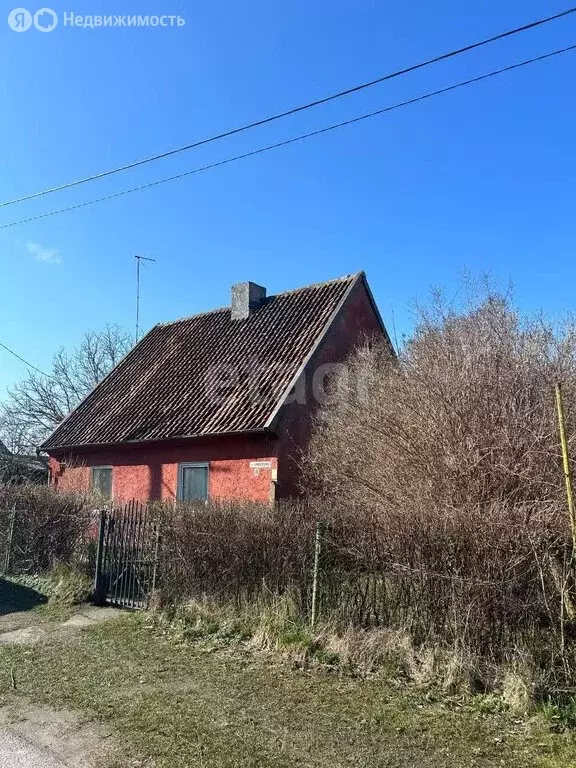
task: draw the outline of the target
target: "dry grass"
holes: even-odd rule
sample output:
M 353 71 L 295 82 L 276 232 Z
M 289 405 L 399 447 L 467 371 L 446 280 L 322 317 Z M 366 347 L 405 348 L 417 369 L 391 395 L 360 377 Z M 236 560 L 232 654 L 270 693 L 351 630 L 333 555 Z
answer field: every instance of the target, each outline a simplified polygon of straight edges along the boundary
M 502 697 L 504 702 L 513 713 L 524 716 L 530 713 L 534 708 L 535 685 L 534 678 L 534 668 L 527 664 L 525 664 L 520 667 L 513 668 L 506 671 L 502 683 Z
M 243 647 L 224 647 L 208 633 L 185 642 L 161 626 L 151 626 L 147 616 L 133 616 L 86 631 L 78 642 L 4 649 L 0 657 L 0 696 L 6 704 L 25 705 L 26 701 L 76 710 L 104 722 L 125 750 L 108 768 L 131 765 L 134 758 L 149 759 L 158 768 L 286 768 L 297 765 L 306 768 L 416 768 L 425 764 L 428 768 L 499 768 L 558 768 L 576 764 L 576 747 L 570 734 L 554 734 L 538 719 L 513 718 L 487 701 L 469 702 L 426 695 L 391 680 L 366 680 L 319 670 L 299 669 L 270 657 L 249 652 Z M 11 689 L 10 670 L 14 673 L 18 690 Z

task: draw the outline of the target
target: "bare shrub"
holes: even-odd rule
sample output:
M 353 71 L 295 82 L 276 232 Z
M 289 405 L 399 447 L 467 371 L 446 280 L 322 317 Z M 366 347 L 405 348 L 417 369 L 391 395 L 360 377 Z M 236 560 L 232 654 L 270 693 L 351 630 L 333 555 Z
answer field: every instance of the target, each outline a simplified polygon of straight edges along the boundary
M 10 574 L 41 573 L 50 569 L 56 562 L 87 564 L 90 534 L 91 508 L 88 497 L 76 494 L 59 493 L 47 486 L 23 485 L 0 486 L 0 565 L 4 567 L 10 531 L 13 531 L 9 564 Z
M 418 330 L 393 363 L 385 346 L 363 347 L 350 362 L 347 374 L 337 381 L 337 395 L 320 414 L 308 461 L 310 480 L 320 482 L 322 491 L 382 507 L 455 509 L 463 505 L 503 503 L 564 502 L 557 431 L 554 412 L 554 382 L 562 381 L 567 402 L 576 403 L 576 324 L 570 320 L 559 329 L 541 319 L 522 322 L 506 297 L 490 295 L 459 314 L 438 304 L 420 312 Z M 573 445 L 576 435 L 576 406 L 568 412 L 569 443 Z
M 161 603 L 182 637 L 222 639 L 250 637 L 252 646 L 281 653 L 296 663 L 335 663 L 367 674 L 389 670 L 421 685 L 451 692 L 505 689 L 507 705 L 518 709 L 522 693 L 549 691 L 571 681 L 574 650 L 562 646 L 563 627 L 554 573 L 556 565 L 562 569 L 566 537 L 565 515 L 554 502 L 540 505 L 475 505 L 454 509 L 448 514 L 437 508 L 406 510 L 321 498 L 270 506 L 257 504 L 156 504 L 152 511 L 160 522 L 162 544 L 157 586 L 163 594 Z M 310 606 L 315 528 L 317 520 L 324 520 L 318 589 L 318 625 L 310 627 Z
M 328 528 L 329 546 L 325 556 L 331 564 L 325 608 L 339 621 L 406 629 L 417 648 L 432 643 L 498 662 L 515 657 L 517 646 L 533 648 L 537 662 L 567 677 L 567 620 L 574 616 L 574 582 L 571 572 L 571 544 L 554 404 L 554 383 L 562 381 L 567 407 L 568 446 L 574 447 L 576 436 L 576 324 L 570 319 L 559 328 L 541 318 L 521 320 L 507 296 L 486 293 L 458 310 L 444 306 L 440 300 L 420 311 L 417 331 L 394 361 L 385 346 L 369 345 L 359 349 L 335 385 L 335 397 L 319 414 L 306 465 L 309 485 L 332 499 L 340 511 Z
M 256 645 L 267 648 L 301 643 L 304 656 L 310 643 L 320 642 L 329 651 L 368 671 L 380 657 L 385 665 L 391 662 L 395 652 L 382 649 L 396 645 L 398 664 L 411 679 L 452 690 L 489 688 L 499 679 L 495 667 L 516 663 L 520 647 L 532 649 L 535 664 L 547 669 L 550 682 L 566 680 L 565 656 L 561 647 L 562 628 L 559 595 L 554 580 L 554 565 L 561 561 L 566 537 L 564 514 L 553 504 L 538 507 L 496 504 L 455 509 L 448 515 L 437 509 L 408 511 L 320 499 L 286 503 L 275 508 L 256 504 L 167 505 L 158 509 L 162 519 L 162 552 L 158 584 L 163 594 L 163 604 L 188 603 L 219 606 L 249 618 Z M 319 627 L 300 639 L 300 628 L 309 622 L 315 526 L 318 519 L 324 520 L 318 589 Z
M 350 622 L 362 626 L 392 626 L 402 628 L 410 633 L 415 643 L 440 642 L 452 648 L 460 642 L 475 653 L 501 656 L 525 634 L 536 635 L 544 628 L 556 629 L 559 615 L 558 594 L 553 578 L 553 565 L 562 551 L 565 528 L 564 517 L 553 504 L 536 509 L 494 505 L 482 507 L 478 505 L 451 510 L 449 514 L 437 509 L 383 509 L 343 508 L 332 520 L 325 535 L 324 574 L 322 588 L 323 611 L 340 625 Z
M 312 540 L 315 521 L 306 504 L 296 502 L 271 506 L 257 503 L 212 503 L 206 504 L 180 504 L 164 508 L 162 532 L 162 586 L 166 598 L 210 596 L 215 599 L 227 599 L 239 603 L 266 601 L 271 597 L 295 590 L 304 611 L 306 603 L 312 557 Z

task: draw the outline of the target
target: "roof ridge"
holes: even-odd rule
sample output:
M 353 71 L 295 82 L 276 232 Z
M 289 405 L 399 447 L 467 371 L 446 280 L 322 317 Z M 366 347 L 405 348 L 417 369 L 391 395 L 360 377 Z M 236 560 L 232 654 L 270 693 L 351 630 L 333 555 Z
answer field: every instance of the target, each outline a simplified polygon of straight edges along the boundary
M 351 273 L 340 277 L 314 283 L 296 288 L 286 290 L 272 295 L 275 296 L 285 295 L 301 291 L 325 286 L 331 284 L 347 281 L 351 281 L 357 277 L 361 272 L 356 273 Z
M 318 282 L 272 294 L 266 297 L 268 299 L 278 296 L 283 296 L 288 294 L 292 294 L 296 292 L 322 287 L 331 284 L 347 281 L 351 281 L 361 274 L 361 272 L 347 274 L 340 277 Z M 200 317 L 226 311 L 230 311 L 230 306 L 223 306 L 221 307 L 192 314 L 180 318 L 162 323 L 158 323 L 157 326 L 164 327 L 194 319 Z
M 196 313 L 179 318 L 169 321 L 155 324 L 160 327 L 164 327 L 196 318 L 217 313 L 219 312 L 230 311 L 230 305 L 221 307 Z

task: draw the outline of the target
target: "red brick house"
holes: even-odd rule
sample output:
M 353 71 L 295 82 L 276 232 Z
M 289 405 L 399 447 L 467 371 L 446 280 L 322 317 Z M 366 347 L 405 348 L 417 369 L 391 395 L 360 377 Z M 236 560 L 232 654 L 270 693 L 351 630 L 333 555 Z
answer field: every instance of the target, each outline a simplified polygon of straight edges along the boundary
M 298 457 L 308 438 L 312 413 L 324 396 L 326 380 L 365 337 L 382 336 L 390 342 L 363 272 L 343 278 L 267 297 L 265 289 L 251 282 L 232 286 L 232 306 L 154 327 L 54 431 L 41 448 L 50 455 L 51 483 L 60 490 L 97 490 L 104 496 L 118 500 L 139 499 L 242 498 L 262 501 L 298 493 Z

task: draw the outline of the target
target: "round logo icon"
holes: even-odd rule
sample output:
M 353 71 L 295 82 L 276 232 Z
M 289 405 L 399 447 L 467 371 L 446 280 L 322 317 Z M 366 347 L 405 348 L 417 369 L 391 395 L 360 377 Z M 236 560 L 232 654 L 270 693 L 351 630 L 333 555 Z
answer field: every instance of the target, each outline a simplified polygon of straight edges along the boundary
M 15 8 L 8 13 L 8 24 L 11 29 L 16 32 L 25 32 L 32 26 L 32 15 L 26 8 Z
M 49 8 L 42 8 L 34 14 L 34 24 L 37 30 L 44 32 L 50 32 L 54 30 L 58 23 L 58 17 L 55 11 Z

